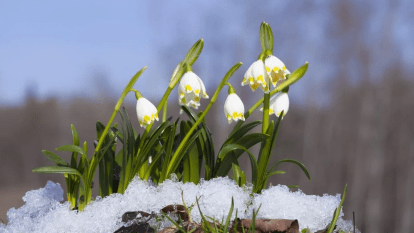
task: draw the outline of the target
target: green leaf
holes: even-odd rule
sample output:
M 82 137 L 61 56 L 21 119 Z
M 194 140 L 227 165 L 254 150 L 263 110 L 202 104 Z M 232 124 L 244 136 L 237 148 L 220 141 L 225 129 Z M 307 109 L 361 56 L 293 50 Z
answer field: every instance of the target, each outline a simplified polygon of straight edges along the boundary
M 72 123 L 71 125 L 71 129 L 73 138 L 73 145 L 79 146 L 79 136 L 75 127 Z
M 79 136 L 75 127 L 72 123 L 71 125 L 71 129 L 73 138 L 73 145 L 78 146 L 79 146 Z M 71 167 L 76 169 L 77 165 L 78 152 L 74 151 L 72 152 L 71 161 Z
M 291 159 L 285 159 L 281 160 L 274 164 L 270 170 L 269 171 L 269 172 L 273 172 L 272 171 L 278 164 L 283 163 L 293 163 L 299 166 L 303 171 L 310 181 L 311 179 L 311 177 L 308 171 L 305 166 L 301 163 L 295 160 Z
M 234 200 L 232 196 L 231 207 L 227 216 L 227 218 L 225 224 L 222 228 L 223 233 L 224 232 L 227 232 L 227 230 L 229 226 L 230 221 L 234 206 Z
M 263 22 L 262 23 L 260 29 L 260 39 L 262 50 L 263 52 L 268 51 L 272 53 L 273 49 L 273 35 L 272 31 L 270 27 L 267 23 Z
M 123 129 L 123 135 L 124 141 L 123 148 L 124 146 L 126 150 L 124 154 L 128 156 L 128 157 L 134 155 L 135 150 L 134 149 L 135 142 L 135 138 L 133 130 L 133 127 L 131 123 L 127 112 L 124 106 L 122 109 L 123 114 L 120 114 L 121 116 L 122 123 L 124 124 Z
M 133 162 L 133 157 L 135 150 L 135 145 L 136 143 L 130 120 L 125 108 L 122 108 L 122 111 L 119 112 L 121 119 L 121 125 L 123 142 L 122 153 L 122 161 L 121 166 L 122 168 L 120 174 L 120 180 L 118 188 L 118 193 L 123 193 L 126 188 L 130 174 L 132 169 Z
M 115 157 L 115 161 L 121 168 L 122 166 L 123 152 L 123 150 L 120 150 L 116 156 Z
M 249 156 L 251 164 L 252 172 L 252 182 L 253 184 L 256 182 L 258 170 L 257 162 L 254 156 L 248 149 L 241 145 L 237 144 L 228 144 L 221 150 L 222 154 L 219 154 L 218 157 L 226 156 L 230 156 L 226 154 L 229 153 L 227 152 L 234 150 L 242 150 L 246 152 Z M 225 165 L 224 163 L 220 165 L 222 166 Z M 223 160 L 224 162 L 224 157 Z M 231 164 L 230 165 L 231 167 Z
M 86 153 L 81 147 L 74 145 L 63 145 L 65 146 L 61 146 L 55 149 L 58 151 L 67 151 L 76 152 L 81 154 L 86 155 Z
M 200 174 L 201 162 L 199 157 L 199 153 L 197 145 L 197 143 L 193 143 L 189 148 L 186 153 L 186 155 L 183 159 L 183 182 L 192 182 L 197 185 L 199 183 L 200 179 Z M 188 124 L 191 122 L 186 123 L 185 121 L 181 122 L 185 129 L 184 130 L 185 135 L 190 129 L 192 124 Z M 196 142 L 198 141 L 197 139 Z
M 198 127 L 198 130 L 202 131 L 201 132 L 201 134 L 197 141 L 198 141 L 198 144 L 203 148 L 200 148 L 203 156 L 205 160 L 206 172 L 205 179 L 208 180 L 212 178 L 214 169 L 214 160 L 215 156 L 214 149 L 214 145 L 212 137 L 212 133 L 206 125 L 204 121 L 202 121 Z M 192 122 L 193 123 L 195 123 L 198 119 L 202 112 L 199 112 L 199 115 L 195 114 L 192 110 L 185 106 L 180 106 L 183 110 L 188 116 Z
M 69 166 L 68 163 L 61 158 L 57 155 L 52 152 L 46 150 L 42 150 L 42 152 L 48 159 L 54 163 L 59 166 Z
M 306 62 L 306 63 L 292 73 L 287 79 L 287 80 L 280 84 L 278 87 L 271 91 L 271 95 L 282 90 L 296 82 L 303 77 L 306 72 L 308 68 L 308 62 Z
M 207 223 L 204 225 L 208 228 L 208 232 L 215 232 L 214 230 L 210 225 L 207 220 L 204 216 L 200 208 L 198 201 L 199 197 L 198 200 L 196 197 L 196 202 L 201 216 L 204 223 Z
M 111 156 L 107 156 L 108 153 L 106 153 L 99 163 L 99 196 L 104 197 L 110 195 L 112 190 L 110 185 L 112 181 L 111 171 L 114 169 L 110 166 L 114 163 L 111 163 Z M 96 121 L 96 126 L 97 138 L 100 139 L 104 130 L 105 130 L 105 125 L 103 125 L 100 121 Z M 104 140 L 103 145 L 107 145 L 106 144 L 109 140 L 109 134 L 108 134 L 102 139 Z
M 270 138 L 270 136 L 266 134 L 260 133 L 252 133 L 244 136 L 236 141 L 237 144 L 243 145 L 247 148 L 249 148 L 255 145 L 260 142 L 262 142 Z
M 241 187 L 244 185 L 246 185 L 246 179 L 244 171 L 241 170 L 239 166 L 239 165 L 232 163 L 233 176 L 233 180 Z
M 44 167 L 40 167 L 32 170 L 33 172 L 40 173 L 46 173 L 50 174 L 54 173 L 63 174 L 71 174 L 76 175 L 82 178 L 82 175 L 75 169 L 69 167 L 53 166 L 48 166 Z
M 106 146 L 99 151 L 95 152 L 95 153 L 92 158 L 90 164 L 88 171 L 87 181 L 90 182 L 92 182 L 97 167 L 100 161 L 109 148 L 112 146 L 116 138 L 117 134 L 117 132 L 110 140 Z M 88 186 L 92 185 L 89 183 L 90 184 L 85 184 Z
M 260 204 L 258 209 L 257 210 L 256 212 L 254 208 L 253 209 L 253 213 L 252 224 L 251 224 L 249 229 L 251 233 L 252 232 L 255 232 L 255 223 L 256 217 L 260 209 L 262 204 Z M 244 229 L 243 227 L 242 229 Z
M 255 186 L 254 184 L 254 190 L 252 190 L 256 193 L 260 193 L 261 191 L 261 187 L 265 186 L 266 184 L 264 183 L 266 179 L 265 175 L 271 155 L 271 149 L 272 142 L 271 144 L 271 139 L 269 139 L 263 142 L 262 141 L 261 147 L 259 152 L 258 163 L 258 171 L 257 182 Z M 274 127 L 274 121 L 271 121 L 271 122 L 268 127 L 266 134 L 271 135 L 273 135 Z
M 262 50 L 262 51 L 266 51 L 267 47 L 266 49 L 266 46 L 265 30 L 266 30 L 265 22 L 262 22 L 260 28 L 259 36 L 260 38 L 260 42 Z
M 299 188 L 299 185 L 287 185 L 288 188 Z
M 268 46 L 267 50 L 271 52 L 272 54 L 273 52 L 274 45 L 274 40 L 272 31 L 271 27 L 267 24 L 266 25 L 266 37 L 268 42 Z
M 185 153 L 196 139 L 199 136 L 200 132 L 201 131 L 197 131 L 192 134 L 192 135 L 184 145 L 181 150 L 181 152 L 172 163 L 171 160 L 169 165 L 171 168 L 171 173 L 169 174 L 167 174 L 168 173 L 168 169 L 167 171 L 166 175 L 169 175 L 175 171 L 178 167 L 181 162 L 183 157 L 184 157 Z
M 173 124 L 169 135 L 171 136 L 168 138 L 166 146 L 164 148 L 166 152 L 165 159 L 164 157 L 164 162 L 162 166 L 161 173 L 161 177 L 164 177 L 167 171 L 168 165 L 170 162 L 171 158 L 173 154 L 173 149 L 175 141 L 176 135 L 176 129 L 178 124 L 178 120 L 180 119 L 177 119 L 174 124 Z
M 193 65 L 193 63 L 197 60 L 203 49 L 204 43 L 203 39 L 199 39 L 190 49 L 187 54 L 183 61 L 183 63 L 188 63 L 189 65 Z
M 165 121 L 154 130 L 152 134 L 150 134 L 145 140 L 147 141 L 144 143 L 144 147 L 141 151 L 139 157 L 140 155 L 140 159 L 139 164 L 140 165 L 147 161 L 149 157 L 149 152 L 156 144 L 156 143 L 159 139 L 159 137 L 169 125 L 170 123 L 169 121 Z
M 302 230 L 301 233 L 313 233 L 307 228 L 306 228 Z
M 341 208 L 344 202 L 346 196 L 347 190 L 347 185 L 345 185 L 345 186 L 342 197 L 341 201 L 339 205 L 336 209 L 334 213 L 333 218 L 327 231 L 325 232 L 328 233 L 332 233 L 334 229 L 341 210 Z
M 82 154 L 81 153 L 81 158 L 79 163 L 78 166 L 77 170 L 83 175 L 84 173 L 88 171 L 89 165 L 89 161 L 87 157 L 88 156 L 86 156 Z
M 223 144 L 223 145 L 227 143 L 231 143 L 234 141 L 236 141 L 243 136 L 248 132 L 254 128 L 262 123 L 262 121 L 252 121 L 254 122 L 250 122 L 238 128 L 235 127 L 226 140 Z M 242 122 L 241 120 L 240 122 Z
M 223 151 L 222 151 L 225 146 L 229 145 L 230 144 L 226 144 L 220 149 L 218 158 L 215 167 L 216 169 L 214 177 L 221 176 L 226 176 L 230 170 L 231 168 L 231 164 L 238 160 L 238 159 L 242 154 L 245 151 L 241 150 Z M 242 145 L 243 146 L 248 149 L 260 142 L 261 142 L 269 138 L 269 136 L 265 134 L 259 133 L 253 133 L 244 136 L 238 140 L 234 144 Z M 233 155 L 229 156 L 223 156 L 228 153 L 230 153 Z
M 282 119 L 282 117 L 280 117 L 279 117 L 277 122 L 273 130 L 273 132 L 270 146 L 269 150 L 269 154 L 271 155 L 274 147 L 275 145 L 279 130 L 280 130 L 280 126 Z M 283 117 L 284 112 L 283 110 L 281 113 L 281 114 Z M 273 124 L 273 121 L 272 122 Z M 267 170 L 267 167 L 266 168 Z
M 274 171 L 269 173 L 268 172 L 267 176 L 270 177 L 274 175 L 283 174 L 287 173 L 284 171 Z
M 189 132 L 183 139 L 171 159 L 171 161 L 168 166 L 167 173 L 166 173 L 164 178 L 162 179 L 166 179 L 173 171 L 175 171 L 177 164 L 180 162 L 183 151 L 183 148 L 185 144 L 187 144 L 188 139 L 190 138 L 193 132 L 201 121 L 202 121 L 204 117 L 213 104 L 217 99 L 220 91 L 228 80 L 233 74 L 242 64 L 241 62 L 240 62 L 235 65 L 229 70 L 221 81 L 218 88 L 212 97 L 210 102 L 207 106 L 206 109 L 193 126 Z
M 134 75 L 129 82 L 122 93 L 121 96 L 118 101 L 115 107 L 116 110 L 120 109 L 122 103 L 127 94 L 129 93 L 134 85 L 138 79 L 147 68 L 147 66 L 145 66 Z
M 283 174 L 287 173 L 284 171 L 272 171 L 274 172 L 267 173 L 265 174 L 264 179 L 261 180 L 259 184 L 256 185 L 258 186 L 257 190 L 261 190 L 266 188 L 267 183 L 269 179 L 272 175 Z
M 150 175 L 153 171 L 155 168 L 155 167 L 159 165 L 158 162 L 158 161 L 161 157 L 164 151 L 163 149 L 160 149 L 154 157 L 152 158 L 152 162 L 149 167 L 146 171 L 146 172 L 143 178 L 144 180 L 148 180 Z

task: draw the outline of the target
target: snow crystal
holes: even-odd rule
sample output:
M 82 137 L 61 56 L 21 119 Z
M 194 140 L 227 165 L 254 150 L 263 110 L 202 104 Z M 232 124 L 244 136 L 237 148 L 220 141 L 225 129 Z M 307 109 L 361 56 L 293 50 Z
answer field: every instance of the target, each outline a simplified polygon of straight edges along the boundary
M 125 225 L 121 220 L 124 213 L 130 211 L 158 212 L 164 207 L 171 204 L 182 204 L 182 191 L 184 201 L 188 207 L 194 204 L 191 214 L 192 219 L 197 222 L 201 222 L 201 216 L 196 204 L 196 198 L 200 197 L 199 204 L 203 215 L 212 217 L 220 220 L 225 219 L 230 209 L 232 196 L 234 200 L 234 210 L 232 214 L 233 220 L 237 211 L 238 218 L 252 218 L 252 209 L 257 210 L 260 204 L 262 204 L 257 218 L 298 219 L 300 229 L 308 227 L 313 231 L 323 229 L 330 223 L 335 209 L 340 201 L 340 195 L 332 196 L 326 195 L 322 196 L 306 195 L 302 191 L 292 192 L 285 186 L 279 185 L 265 190 L 259 195 L 250 196 L 251 186 L 240 188 L 232 179 L 225 178 L 217 178 L 207 181 L 201 180 L 198 186 L 190 182 L 184 184 L 175 180 L 168 180 L 157 186 L 137 178 L 132 181 L 123 195 L 119 194 L 113 194 L 104 198 L 98 197 L 81 212 L 69 210 L 69 202 L 60 203 L 63 199 L 63 191 L 59 184 L 48 181 L 45 188 L 27 192 L 23 199 L 26 204 L 17 209 L 12 208 L 7 212 L 8 220 L 8 225 L 0 225 L 0 232 L 8 233 L 21 232 L 113 232 Z M 342 211 L 337 225 L 342 229 L 347 230 L 352 228 L 352 222 L 342 220 Z M 156 223 L 154 219 L 149 224 L 164 227 L 172 225 L 168 220 Z

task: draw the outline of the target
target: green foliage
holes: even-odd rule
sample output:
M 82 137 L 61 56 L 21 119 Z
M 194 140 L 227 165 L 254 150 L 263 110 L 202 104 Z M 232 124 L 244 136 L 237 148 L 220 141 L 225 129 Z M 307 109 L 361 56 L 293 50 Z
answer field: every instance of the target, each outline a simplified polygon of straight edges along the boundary
M 241 65 L 241 63 L 238 63 L 231 68 L 224 77 L 218 87 L 209 104 L 206 108 L 204 112 L 200 115 L 197 121 L 193 124 L 191 128 L 182 140 L 179 145 L 177 149 L 172 157 L 168 166 L 167 171 L 162 179 L 164 180 L 172 174 L 177 168 L 186 151 L 190 147 L 191 143 L 196 139 L 195 133 L 193 136 L 193 133 L 200 123 L 203 121 L 206 114 L 209 110 L 214 102 L 215 102 L 217 98 L 219 93 L 229 79 L 233 74 Z M 197 136 L 200 131 L 196 132 Z
M 346 197 L 347 187 L 347 185 L 346 184 L 343 192 L 342 197 L 342 198 L 339 205 L 335 210 L 333 217 L 333 218 L 326 233 L 332 233 L 336 225 L 337 220 L 339 217 L 339 213 L 340 215 L 341 208 Z
M 67 145 L 59 147 L 55 150 L 64 151 L 71 151 L 72 153 L 70 167 L 72 169 L 67 169 L 64 160 L 51 152 L 45 151 L 43 152 L 47 158 L 58 165 L 58 167 L 46 167 L 34 169 L 33 172 L 46 173 L 62 173 L 65 177 L 67 189 L 67 198 L 71 205 L 71 209 L 77 208 L 81 211 L 91 201 L 92 193 L 92 185 L 95 172 L 98 165 L 110 148 L 115 152 L 115 140 L 117 137 L 117 133 L 110 133 L 108 139 L 108 131 L 115 117 L 116 113 L 119 109 L 127 93 L 129 93 L 137 80 L 147 67 L 145 67 L 134 75 L 124 90 L 116 105 L 108 124 L 103 130 L 99 122 L 97 128 L 99 139 L 91 160 L 87 156 L 88 147 L 85 141 L 82 149 L 79 146 L 79 136 L 75 127 L 71 125 L 73 140 L 73 145 Z M 109 187 L 110 171 L 107 170 L 100 177 L 101 193 L 109 195 L 110 191 Z M 114 160 L 109 160 L 108 160 L 101 169 L 106 169 L 106 163 L 113 163 L 107 166 L 113 167 Z M 81 157 L 78 164 L 78 153 Z
M 152 123 L 147 126 L 142 134 L 136 132 L 125 108 L 120 109 L 124 99 L 129 92 L 134 91 L 137 97 L 142 95 L 132 87 L 147 67 L 142 69 L 133 76 L 121 95 L 107 125 L 98 121 L 96 125 L 97 139 L 92 157 L 88 159 L 88 147 L 85 141 L 82 148 L 79 143 L 79 136 L 75 127 L 71 125 L 73 141 L 71 145 L 60 146 L 55 150 L 71 152 L 70 164 L 57 155 L 49 151 L 43 150 L 44 155 L 58 166 L 37 168 L 32 172 L 45 173 L 59 173 L 64 174 L 67 187 L 67 195 L 72 208 L 77 208 L 81 210 L 92 200 L 92 184 L 97 167 L 99 166 L 99 195 L 103 197 L 116 193 L 124 193 L 132 179 L 137 176 L 146 180 L 151 179 L 154 183 L 159 184 L 175 173 L 180 181 L 198 183 L 202 177 L 201 169 L 204 164 L 205 170 L 204 179 L 208 180 L 217 177 L 227 176 L 232 169 L 233 178 L 239 186 L 246 185 L 246 176 L 238 162 L 239 158 L 245 153 L 249 157 L 252 173 L 251 181 L 254 186 L 254 192 L 259 193 L 265 188 L 269 178 L 273 175 L 286 173 L 273 169 L 280 163 L 293 163 L 299 166 L 310 180 L 309 173 L 304 165 L 294 160 L 288 159 L 283 159 L 276 163 L 268 170 L 269 163 L 281 124 L 281 116 L 276 123 L 269 121 L 269 99 L 271 95 L 283 90 L 303 77 L 308 67 L 307 63 L 292 73 L 288 79 L 257 102 L 245 113 L 246 120 L 258 106 L 264 102 L 264 113 L 262 121 L 244 122 L 238 122 L 220 148 L 216 156 L 215 152 L 212 134 L 205 122 L 206 115 L 217 99 L 224 85 L 229 84 L 229 79 L 242 64 L 238 62 L 225 74 L 210 101 L 203 112 L 196 113 L 182 105 L 182 109 L 188 117 L 188 121 L 178 118 L 175 122 L 171 122 L 172 118 L 166 119 L 168 97 L 185 72 L 192 69 L 191 67 L 200 55 L 204 46 L 204 42 L 201 38 L 190 49 L 184 58 L 177 66 L 173 72 L 169 85 L 157 108 L 157 114 L 163 109 L 163 121 L 154 128 Z M 270 26 L 263 22 L 260 28 L 260 38 L 262 49 L 261 57 L 267 56 L 273 52 L 273 35 Z M 260 152 L 258 158 L 250 152 L 250 148 L 259 143 L 261 144 Z M 121 121 L 119 131 L 117 124 L 113 124 L 114 118 L 119 113 Z M 249 132 L 259 125 L 262 125 L 262 133 Z M 204 226 L 210 230 L 211 226 Z
M 268 51 L 271 55 L 273 52 L 273 35 L 272 31 L 270 27 L 267 23 L 263 22 L 262 23 L 260 27 L 260 41 L 262 50 L 265 54 Z

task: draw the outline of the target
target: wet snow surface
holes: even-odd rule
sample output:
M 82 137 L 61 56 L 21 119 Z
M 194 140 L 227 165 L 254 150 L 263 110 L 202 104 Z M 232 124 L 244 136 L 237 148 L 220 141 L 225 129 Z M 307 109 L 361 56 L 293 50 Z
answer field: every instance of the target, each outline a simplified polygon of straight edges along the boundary
M 181 189 L 184 194 L 184 200 L 187 206 L 195 203 L 197 197 L 201 197 L 199 201 L 200 207 L 203 214 L 220 220 L 226 217 L 230 209 L 231 198 L 234 197 L 234 204 L 233 219 L 237 208 L 239 218 L 252 218 L 253 207 L 256 211 L 261 206 L 257 218 L 288 219 L 297 219 L 301 230 L 307 227 L 314 231 L 325 228 L 331 221 L 335 209 L 340 203 L 340 194 L 333 196 L 327 195 L 321 196 L 307 195 L 300 191 L 292 192 L 285 186 L 281 185 L 275 186 L 263 191 L 261 195 L 249 196 L 250 187 L 240 188 L 230 178 L 224 178 L 218 178 L 208 181 L 201 181 L 199 185 L 168 180 L 157 187 L 137 178 L 132 181 L 124 194 L 114 194 L 104 198 L 97 197 L 83 212 L 70 211 L 68 202 L 61 203 L 63 199 L 63 191 L 60 184 L 48 181 L 46 187 L 27 192 L 23 199 L 26 204 L 17 209 L 12 208 L 7 212 L 8 220 L 8 225 L 0 225 L 0 232 L 76 232 L 113 232 L 123 226 L 121 218 L 124 213 L 130 211 L 158 212 L 164 207 L 171 204 L 182 204 Z M 352 222 L 342 220 L 342 211 L 337 225 L 347 232 L 352 229 Z M 191 216 L 196 222 L 200 222 L 201 218 L 198 208 L 194 206 Z M 151 222 L 161 227 L 166 227 L 172 225 L 167 221 L 157 223 Z

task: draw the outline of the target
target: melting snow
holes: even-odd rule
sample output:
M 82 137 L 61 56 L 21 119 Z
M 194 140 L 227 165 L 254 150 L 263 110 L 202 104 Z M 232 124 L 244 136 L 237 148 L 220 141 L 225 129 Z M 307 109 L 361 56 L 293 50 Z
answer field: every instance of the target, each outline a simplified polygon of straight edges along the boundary
M 44 188 L 27 192 L 23 199 L 26 204 L 17 209 L 12 208 L 7 212 L 8 220 L 8 225 L 0 225 L 0 232 L 10 233 L 17 232 L 113 232 L 125 225 L 121 220 L 123 213 L 130 211 L 158 212 L 164 207 L 171 204 L 182 204 L 181 189 L 184 193 L 184 200 L 187 206 L 195 203 L 197 197 L 202 197 L 199 201 L 200 207 L 203 214 L 220 220 L 226 217 L 229 211 L 232 197 L 234 197 L 234 204 L 233 219 L 237 208 L 239 218 L 252 218 L 252 209 L 257 210 L 260 204 L 262 204 L 257 218 L 298 219 L 300 230 L 307 227 L 314 231 L 323 229 L 330 223 L 335 209 L 340 201 L 340 193 L 335 196 L 326 195 L 322 196 L 306 195 L 302 191 L 292 192 L 287 187 L 282 185 L 274 186 L 253 197 L 249 196 L 252 186 L 241 188 L 230 179 L 226 177 L 213 179 L 209 181 L 201 181 L 199 185 L 168 180 L 158 186 L 152 185 L 137 178 L 132 181 L 124 194 L 114 194 L 104 198 L 97 197 L 95 201 L 88 205 L 83 212 L 70 211 L 68 202 L 61 203 L 63 199 L 63 191 L 60 185 L 49 181 Z M 343 214 L 341 210 L 340 218 L 337 223 L 339 227 L 347 232 L 352 229 L 352 222 L 342 220 Z M 196 205 L 191 213 L 193 221 L 200 222 L 201 217 Z M 166 227 L 172 225 L 168 221 L 157 224 L 162 227 Z

